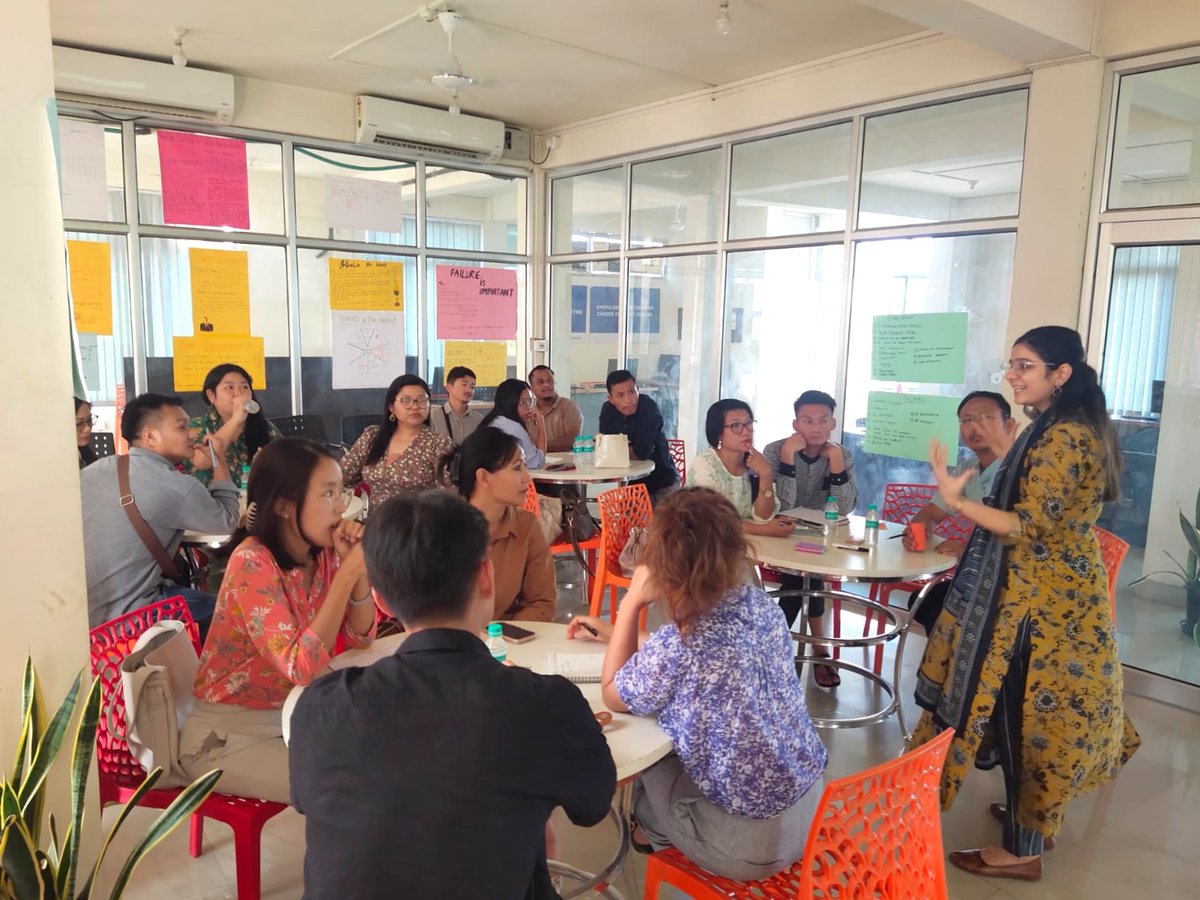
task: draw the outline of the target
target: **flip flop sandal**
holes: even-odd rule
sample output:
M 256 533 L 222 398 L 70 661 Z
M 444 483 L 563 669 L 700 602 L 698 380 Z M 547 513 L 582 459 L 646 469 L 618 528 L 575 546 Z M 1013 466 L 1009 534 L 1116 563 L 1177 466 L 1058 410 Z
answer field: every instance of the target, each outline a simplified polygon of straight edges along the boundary
M 654 847 L 647 841 L 641 840 L 635 836 L 640 827 L 636 819 L 630 816 L 629 823 L 629 827 L 630 845 L 635 852 L 645 855 L 649 855 L 655 852 Z
M 834 688 L 841 684 L 840 675 L 835 666 L 813 662 L 813 669 L 814 679 L 818 686 L 825 688 Z M 830 659 L 829 653 L 814 653 L 811 659 Z

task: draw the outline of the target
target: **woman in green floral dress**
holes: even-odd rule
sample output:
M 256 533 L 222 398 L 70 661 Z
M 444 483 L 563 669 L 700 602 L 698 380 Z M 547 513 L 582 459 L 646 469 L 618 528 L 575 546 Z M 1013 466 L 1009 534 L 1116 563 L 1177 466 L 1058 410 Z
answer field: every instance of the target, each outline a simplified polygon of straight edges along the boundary
M 223 439 L 227 448 L 226 458 L 230 471 L 239 487 L 245 487 L 241 482 L 243 468 L 250 466 L 255 454 L 269 442 L 282 436 L 278 429 L 268 421 L 262 411 L 248 413 L 245 407 L 247 402 L 255 399 L 252 387 L 252 379 L 246 370 L 236 364 L 226 363 L 214 367 L 205 378 L 203 392 L 209 404 L 207 412 L 190 420 L 189 427 L 197 446 L 190 461 L 184 464 L 186 470 L 207 484 L 211 478 L 212 463 L 203 439 L 209 434 L 215 433 Z

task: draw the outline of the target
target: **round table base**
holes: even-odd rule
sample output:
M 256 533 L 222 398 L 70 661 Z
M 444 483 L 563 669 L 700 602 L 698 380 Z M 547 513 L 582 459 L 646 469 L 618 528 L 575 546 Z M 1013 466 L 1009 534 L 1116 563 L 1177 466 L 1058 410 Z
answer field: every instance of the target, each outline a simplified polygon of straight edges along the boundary
M 817 664 L 824 665 L 864 677 L 884 691 L 887 696 L 888 702 L 883 708 L 875 712 L 857 717 L 837 718 L 828 718 L 813 716 L 810 710 L 810 717 L 815 727 L 832 729 L 860 727 L 876 723 L 888 717 L 896 711 L 898 703 L 893 685 L 880 675 L 867 668 L 844 660 L 821 657 L 799 657 L 796 661 L 796 670 L 799 677 L 803 678 L 803 671 L 806 664 L 819 660 Z

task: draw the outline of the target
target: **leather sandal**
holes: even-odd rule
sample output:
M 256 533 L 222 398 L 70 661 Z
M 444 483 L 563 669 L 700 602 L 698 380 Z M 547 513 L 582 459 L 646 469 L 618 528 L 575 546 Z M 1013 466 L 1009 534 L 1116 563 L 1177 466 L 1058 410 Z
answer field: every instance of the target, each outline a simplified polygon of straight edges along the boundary
M 989 811 L 993 818 L 1001 822 L 1005 822 L 1007 817 L 1007 805 L 1002 802 L 994 802 L 989 805 Z M 1043 850 L 1053 850 L 1056 842 L 1053 836 L 1049 837 L 1043 836 Z
M 835 666 L 818 663 L 814 661 L 813 666 L 814 679 L 818 686 L 825 688 L 833 688 L 841 685 L 841 678 Z M 821 652 L 812 654 L 812 659 L 831 659 L 828 653 Z
M 956 867 L 971 874 L 995 878 L 1006 878 L 1029 881 L 1039 881 L 1042 875 L 1042 861 L 1040 856 L 1026 862 L 1007 865 L 991 865 L 983 859 L 981 849 L 950 852 L 949 860 Z
M 649 855 L 655 852 L 653 845 L 645 840 L 641 839 L 637 836 L 640 832 L 640 826 L 636 819 L 630 816 L 629 823 L 629 833 L 630 845 L 635 852 L 645 855 Z

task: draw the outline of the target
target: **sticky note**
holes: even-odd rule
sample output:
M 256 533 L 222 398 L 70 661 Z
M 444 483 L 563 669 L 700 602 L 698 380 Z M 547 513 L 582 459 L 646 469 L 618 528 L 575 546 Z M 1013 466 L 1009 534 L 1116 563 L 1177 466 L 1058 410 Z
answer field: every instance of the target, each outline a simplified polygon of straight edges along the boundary
M 111 256 L 110 245 L 106 242 L 75 240 L 67 240 L 70 293 L 76 329 L 81 333 L 109 335 L 113 334 L 112 315 Z
M 209 334 L 231 336 L 247 336 L 250 332 L 248 257 L 247 251 L 219 250 L 191 247 L 189 251 L 193 328 L 195 334 Z

